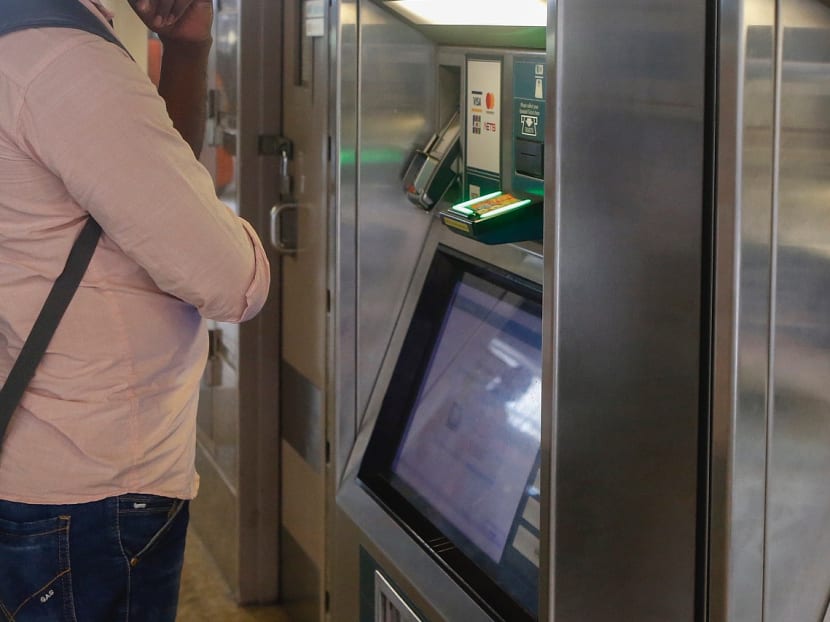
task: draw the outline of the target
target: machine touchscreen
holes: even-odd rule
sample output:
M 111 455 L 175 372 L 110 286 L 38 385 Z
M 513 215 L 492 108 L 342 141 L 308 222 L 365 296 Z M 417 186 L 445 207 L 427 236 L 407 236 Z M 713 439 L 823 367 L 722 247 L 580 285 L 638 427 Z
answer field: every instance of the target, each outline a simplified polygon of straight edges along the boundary
M 421 500 L 452 524 L 493 561 L 500 561 L 539 450 L 541 385 L 539 351 L 541 344 L 540 319 L 524 307 L 522 297 L 491 285 L 476 276 L 465 274 L 457 285 L 408 427 L 392 468 L 392 473 L 419 494 Z
M 539 508 L 538 472 L 541 428 L 541 303 L 538 289 L 439 251 L 418 304 L 370 445 L 391 441 L 387 427 L 397 424 L 397 434 L 375 465 L 385 485 L 373 487 L 420 536 L 428 541 L 435 531 L 452 544 L 468 562 L 455 566 L 465 583 L 475 583 L 466 572 L 481 573 L 524 611 L 535 615 L 538 590 Z M 368 483 L 379 478 L 370 476 L 372 457 L 361 471 Z M 424 531 L 417 528 L 422 522 L 430 526 Z

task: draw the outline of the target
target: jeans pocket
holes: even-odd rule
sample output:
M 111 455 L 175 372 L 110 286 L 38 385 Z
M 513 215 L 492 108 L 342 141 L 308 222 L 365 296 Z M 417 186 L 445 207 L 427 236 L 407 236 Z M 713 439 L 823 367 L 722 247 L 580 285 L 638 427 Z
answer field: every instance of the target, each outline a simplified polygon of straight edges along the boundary
M 18 522 L 0 519 L 0 619 L 18 622 L 75 622 L 69 555 L 69 534 L 70 520 L 68 515 L 30 522 Z
M 186 504 L 183 500 L 153 495 L 128 494 L 118 498 L 118 527 L 122 549 L 131 566 L 135 566 L 161 542 Z

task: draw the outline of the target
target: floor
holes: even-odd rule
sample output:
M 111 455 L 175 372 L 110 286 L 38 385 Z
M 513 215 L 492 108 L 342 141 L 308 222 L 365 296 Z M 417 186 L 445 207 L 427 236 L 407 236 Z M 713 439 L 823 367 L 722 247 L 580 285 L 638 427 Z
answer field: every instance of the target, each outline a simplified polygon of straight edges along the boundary
M 290 622 L 287 616 L 277 607 L 239 607 L 233 600 L 227 586 L 203 543 L 192 530 L 188 534 L 179 603 L 177 622 Z

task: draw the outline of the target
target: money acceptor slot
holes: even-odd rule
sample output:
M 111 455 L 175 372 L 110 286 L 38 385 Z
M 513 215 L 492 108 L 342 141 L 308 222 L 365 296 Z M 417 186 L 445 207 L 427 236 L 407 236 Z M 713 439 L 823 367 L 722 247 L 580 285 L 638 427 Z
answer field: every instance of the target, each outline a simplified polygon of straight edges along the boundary
M 487 244 L 495 244 L 531 240 L 538 240 L 543 237 L 542 216 L 543 202 L 527 198 L 522 199 L 509 193 L 499 191 L 455 205 L 439 214 L 443 223 L 453 231 Z

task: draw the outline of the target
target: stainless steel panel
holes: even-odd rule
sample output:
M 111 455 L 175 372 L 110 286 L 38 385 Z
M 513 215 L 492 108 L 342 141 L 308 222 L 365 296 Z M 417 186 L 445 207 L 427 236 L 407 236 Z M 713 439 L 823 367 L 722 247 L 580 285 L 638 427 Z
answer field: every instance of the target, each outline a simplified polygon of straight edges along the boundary
M 313 470 L 321 475 L 325 461 L 324 394 L 289 364 L 284 362 L 282 367 L 280 409 L 283 414 L 282 436 Z
M 712 621 L 755 622 L 762 620 L 764 563 L 764 518 L 766 491 L 766 435 L 768 399 L 769 336 L 772 216 L 775 4 L 774 0 L 739 0 L 721 3 L 720 40 L 717 230 L 717 245 L 712 462 L 710 613 Z
M 330 265 L 332 300 L 333 367 L 331 379 L 336 400 L 332 400 L 333 420 L 330 425 L 336 439 L 334 447 L 335 483 L 340 480 L 357 431 L 357 271 L 357 141 L 358 115 L 358 69 L 357 4 L 354 0 L 336 4 L 332 18 L 332 61 L 333 88 L 331 113 L 333 132 L 333 186 L 330 197 L 333 207 Z
M 332 567 L 329 585 L 331 596 L 331 622 L 352 622 L 359 619 L 360 603 L 360 578 L 359 574 L 360 554 L 360 532 L 354 522 L 350 520 L 337 503 L 332 503 L 332 531 L 330 539 L 329 558 Z
M 557 336 L 555 481 L 550 492 L 555 495 L 556 528 L 553 565 L 555 588 L 552 618 L 559 622 L 611 619 L 636 622 L 691 622 L 695 614 L 701 316 L 706 4 L 683 1 L 637 0 L 614 5 L 596 0 L 560 0 L 558 10 L 557 102 L 558 162 Z
M 272 602 L 279 596 L 278 535 L 276 528 L 279 514 L 279 420 L 277 411 L 279 334 L 278 323 L 280 304 L 280 267 L 275 254 L 268 249 L 272 281 L 268 300 L 257 318 L 239 326 L 239 476 L 238 481 L 239 501 L 240 601 L 252 603 Z M 279 79 L 282 39 L 278 29 L 282 7 L 270 0 L 242 0 L 240 7 L 240 29 L 242 40 L 239 55 L 239 86 L 242 96 L 239 101 L 239 214 L 255 226 L 262 240 L 267 237 L 269 209 L 275 202 L 277 190 L 272 180 L 277 158 L 259 155 L 258 140 L 259 135 L 279 133 L 281 85 Z
M 282 358 L 323 392 L 326 386 L 327 321 L 328 213 L 328 57 L 325 37 L 307 37 L 304 32 L 303 1 L 285 2 L 283 16 L 286 35 L 283 84 L 284 134 L 294 144 L 290 167 L 292 200 L 297 204 L 298 251 L 282 259 L 282 277 L 283 303 Z M 305 58 L 312 58 L 310 75 L 306 77 L 301 68 Z
M 309 620 L 322 619 L 322 605 L 318 596 L 323 589 L 320 568 L 313 562 L 287 529 L 282 529 L 280 534 L 281 540 L 282 558 L 285 565 L 290 571 L 284 573 L 282 591 L 289 596 L 283 610 L 289 620 Z
M 437 110 L 435 48 L 425 37 L 379 7 L 371 0 L 360 0 L 359 5 L 359 54 L 358 173 L 356 237 L 357 261 L 357 413 L 363 413 L 373 386 L 430 221 L 430 215 L 414 207 L 404 196 L 400 180 L 405 165 L 414 148 L 421 146 L 437 128 L 435 114 Z
M 322 618 L 325 589 L 322 579 L 325 575 L 326 487 L 325 471 L 326 417 L 329 401 L 328 359 L 330 347 L 328 308 L 329 302 L 329 155 L 329 39 L 325 31 L 319 36 L 306 29 L 308 4 L 302 0 L 281 3 L 284 36 L 282 81 L 283 135 L 293 142 L 292 156 L 289 167 L 290 183 L 282 186 L 288 195 L 280 198 L 297 205 L 297 251 L 282 257 L 281 372 L 280 376 L 282 433 L 281 454 L 281 529 L 290 534 L 295 547 L 289 546 L 280 551 L 280 567 L 283 575 L 281 599 L 296 621 L 316 622 Z M 296 560 L 293 551 L 299 546 L 315 572 L 289 575 Z M 324 21 L 328 19 L 328 3 L 320 3 Z
M 332 4 L 330 12 L 330 112 L 332 135 L 329 201 L 332 215 L 330 240 L 329 273 L 332 307 L 329 320 L 332 339 L 328 359 L 329 389 L 336 398 L 329 401 L 327 411 L 330 447 L 333 454 L 329 463 L 326 479 L 326 555 L 324 573 L 325 588 L 329 594 L 330 619 L 338 619 L 336 612 L 343 612 L 344 620 L 355 620 L 347 612 L 357 612 L 358 587 L 354 570 L 359 566 L 343 553 L 344 543 L 339 532 L 342 521 L 335 498 L 357 431 L 357 363 L 357 187 L 358 57 L 357 2 L 352 0 Z
M 321 526 L 325 508 L 325 498 L 315 493 L 323 487 L 323 474 L 316 471 L 289 445 L 283 440 L 282 452 L 283 464 L 281 487 L 288 502 L 283 504 L 282 527 L 290 533 L 312 563 L 321 571 L 324 565 L 325 545 L 325 537 Z M 294 594 L 284 594 L 284 600 L 291 601 Z M 298 499 L 304 499 L 306 503 L 298 503 Z
M 774 410 L 770 428 L 767 528 L 767 576 L 764 620 L 770 622 L 823 620 L 830 588 L 830 490 L 827 485 L 830 468 L 830 306 L 830 219 L 828 209 L 830 186 L 830 6 L 815 0 L 781 0 L 779 29 L 780 61 L 780 146 L 777 197 L 777 231 L 775 251 L 774 352 L 772 390 Z
M 545 63 L 546 126 L 544 140 L 544 227 L 543 252 L 542 384 L 540 457 L 541 511 L 539 589 L 539 619 L 548 622 L 554 620 L 556 581 L 554 561 L 556 557 L 556 459 L 556 369 L 558 358 L 558 326 L 559 278 L 557 268 L 559 264 L 559 206 L 561 133 L 559 108 L 560 74 L 557 67 L 562 39 L 559 0 L 548 0 L 548 19 Z

